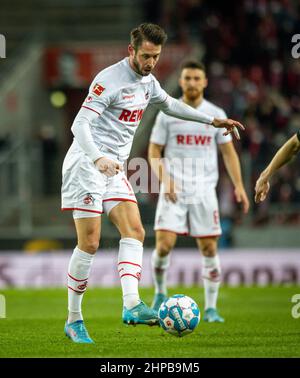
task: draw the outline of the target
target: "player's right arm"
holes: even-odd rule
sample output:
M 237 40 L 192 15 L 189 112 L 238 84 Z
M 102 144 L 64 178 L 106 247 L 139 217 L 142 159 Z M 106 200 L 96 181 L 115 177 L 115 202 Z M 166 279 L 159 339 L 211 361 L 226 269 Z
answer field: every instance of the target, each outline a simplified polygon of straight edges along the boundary
M 73 122 L 71 129 L 75 139 L 85 153 L 93 162 L 98 170 L 109 177 L 113 176 L 123 169 L 121 165 L 114 161 L 104 156 L 100 151 L 94 141 L 91 131 L 90 126 L 102 113 L 110 104 L 113 97 L 110 91 L 103 86 L 103 82 L 106 82 L 104 77 L 101 85 L 97 83 L 92 83 L 89 94 Z
M 255 202 L 258 203 L 264 201 L 269 191 L 270 187 L 270 179 L 280 168 L 288 163 L 297 155 L 300 150 L 300 129 L 297 134 L 296 134 L 285 143 L 277 152 L 270 163 L 266 168 L 261 174 L 256 183 L 255 190 Z

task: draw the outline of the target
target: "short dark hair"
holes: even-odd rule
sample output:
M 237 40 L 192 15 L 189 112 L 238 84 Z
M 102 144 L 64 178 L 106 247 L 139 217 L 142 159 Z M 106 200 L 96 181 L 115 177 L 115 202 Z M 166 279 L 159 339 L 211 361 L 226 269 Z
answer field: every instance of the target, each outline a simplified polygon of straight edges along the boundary
M 205 73 L 206 73 L 206 69 L 204 64 L 201 62 L 194 60 L 188 60 L 190 61 L 185 61 L 181 66 L 181 72 L 184 69 L 190 68 L 191 69 L 197 69 L 201 70 Z
M 164 45 L 167 39 L 167 35 L 165 31 L 158 25 L 150 23 L 143 23 L 138 26 L 138 27 L 133 29 L 130 34 L 131 38 L 131 44 L 135 50 L 139 50 L 138 49 L 144 41 L 148 41 L 156 45 Z

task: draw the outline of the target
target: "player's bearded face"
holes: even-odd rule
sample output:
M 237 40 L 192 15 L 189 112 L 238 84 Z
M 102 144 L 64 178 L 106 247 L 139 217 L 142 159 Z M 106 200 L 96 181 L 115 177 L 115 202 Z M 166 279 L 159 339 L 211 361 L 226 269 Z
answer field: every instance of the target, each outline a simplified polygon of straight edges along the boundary
M 161 45 L 155 45 L 148 41 L 144 41 L 140 47 L 136 50 L 130 50 L 130 59 L 134 69 L 137 73 L 143 76 L 149 75 L 153 70 L 158 61 L 160 55 L 161 49 Z
M 203 91 L 207 86 L 207 79 L 204 71 L 197 68 L 185 68 L 182 72 L 179 83 L 184 95 L 188 100 L 192 101 L 198 98 L 203 95 Z

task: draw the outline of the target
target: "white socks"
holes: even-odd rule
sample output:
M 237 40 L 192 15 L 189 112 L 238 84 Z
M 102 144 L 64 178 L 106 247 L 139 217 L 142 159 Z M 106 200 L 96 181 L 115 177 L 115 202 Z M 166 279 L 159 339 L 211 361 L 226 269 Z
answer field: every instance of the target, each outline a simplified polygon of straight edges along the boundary
M 167 256 L 161 257 L 159 256 L 156 249 L 153 250 L 151 261 L 152 271 L 152 275 L 155 287 L 155 294 L 163 294 L 167 295 L 167 284 L 166 280 L 167 276 L 167 270 L 169 266 L 170 262 L 170 254 L 166 255 Z
M 215 257 L 205 257 L 203 256 L 202 260 L 203 264 L 202 269 L 202 276 L 204 284 L 205 304 L 205 310 L 208 308 L 216 308 L 217 302 L 218 293 L 220 284 L 220 279 L 221 269 L 219 257 L 217 254 Z
M 124 238 L 120 240 L 118 264 L 118 269 L 121 280 L 123 294 L 124 306 L 130 309 L 140 303 L 138 288 L 138 284 L 141 274 L 143 251 L 143 244 L 138 240 L 130 238 Z M 87 287 L 88 280 L 94 256 L 81 250 L 77 247 L 76 247 L 73 252 L 68 269 L 68 311 L 69 309 L 68 324 L 78 320 L 82 320 L 81 305 L 84 293 Z
M 143 244 L 138 240 L 131 238 L 122 238 L 120 242 L 118 261 L 118 270 L 122 288 L 124 305 L 128 310 L 140 303 L 138 288 L 139 280 L 141 276 L 143 252 Z M 88 280 L 94 256 L 81 250 L 77 246 L 73 252 L 68 269 L 68 311 L 69 309 L 68 324 L 82 319 L 81 306 L 84 292 L 86 291 Z M 210 308 L 216 308 L 218 294 L 220 283 L 220 276 L 221 270 L 219 256 L 213 257 L 203 257 L 202 276 L 204 284 L 205 298 L 205 309 Z M 159 257 L 156 250 L 153 250 L 151 261 L 152 270 L 155 287 L 155 293 L 167 294 L 166 278 L 167 272 L 170 262 L 170 255 L 163 257 Z
M 69 309 L 68 323 L 74 322 L 78 320 L 82 320 L 81 306 L 83 295 L 86 290 L 91 267 L 94 255 L 92 255 L 86 252 L 82 251 L 77 247 L 76 247 L 73 252 L 72 256 L 69 263 L 68 272 L 68 311 Z
M 124 305 L 127 309 L 131 309 L 140 303 L 139 295 L 138 290 L 138 285 L 141 275 L 142 266 L 143 248 L 143 244 L 136 239 L 130 238 L 122 238 L 119 243 L 118 268 L 119 276 L 120 276 L 123 295 L 123 301 Z

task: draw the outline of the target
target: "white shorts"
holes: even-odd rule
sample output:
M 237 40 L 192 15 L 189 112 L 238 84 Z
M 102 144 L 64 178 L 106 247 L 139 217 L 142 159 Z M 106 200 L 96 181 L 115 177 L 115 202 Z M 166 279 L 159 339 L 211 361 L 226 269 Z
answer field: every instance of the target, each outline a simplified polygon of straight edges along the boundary
M 176 204 L 169 201 L 167 201 L 163 193 L 160 193 L 156 211 L 154 231 L 170 231 L 180 235 L 189 235 L 196 238 L 215 237 L 220 236 L 222 232 L 220 224 L 218 202 L 215 189 L 213 188 L 200 198 L 190 202 L 186 201 L 182 195 L 178 195 Z
M 98 171 L 91 160 L 83 153 L 70 149 L 67 154 L 63 163 L 62 178 L 62 191 L 61 189 L 62 203 L 61 208 L 63 211 L 72 209 L 74 218 L 78 218 L 95 216 L 99 216 L 104 212 L 109 213 L 110 210 L 121 201 L 131 201 L 137 203 L 136 198 L 131 185 L 126 177 L 125 172 L 120 172 L 116 175 L 112 177 L 108 177 Z

